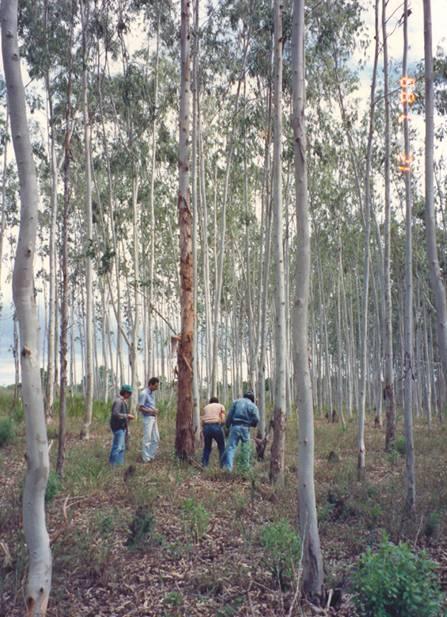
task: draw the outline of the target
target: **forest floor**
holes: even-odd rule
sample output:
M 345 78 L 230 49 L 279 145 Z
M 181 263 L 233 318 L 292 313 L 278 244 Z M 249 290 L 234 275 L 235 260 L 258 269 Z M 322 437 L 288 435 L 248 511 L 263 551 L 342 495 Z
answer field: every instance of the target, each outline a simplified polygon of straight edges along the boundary
M 237 616 L 280 617 L 318 614 L 328 616 L 355 617 L 350 590 L 350 573 L 362 551 L 378 542 L 385 531 L 393 542 L 406 541 L 416 549 L 425 548 L 437 564 L 444 591 L 447 585 L 447 426 L 436 424 L 431 430 L 421 423 L 416 425 L 415 440 L 417 463 L 417 517 L 411 521 L 403 517 L 404 458 L 397 450 L 390 454 L 383 453 L 384 431 L 367 425 L 367 473 L 364 482 L 356 481 L 356 421 L 348 422 L 347 428 L 316 418 L 316 484 L 321 542 L 330 604 L 315 614 L 310 606 L 296 602 L 297 573 L 286 564 L 285 554 L 293 544 L 290 528 L 282 527 L 279 540 L 266 532 L 277 521 L 296 521 L 296 461 L 297 437 L 295 416 L 289 418 L 285 486 L 274 491 L 268 481 L 268 462 L 255 462 L 249 474 L 220 472 L 214 450 L 210 469 L 178 462 L 173 454 L 175 411 L 166 405 L 160 421 L 161 447 L 159 457 L 149 465 L 138 462 L 142 428 L 141 421 L 134 424 L 124 467 L 111 469 L 107 462 L 111 440 L 105 408 L 96 416 L 89 441 L 78 440 L 81 419 L 79 414 L 70 416 L 64 479 L 61 483 L 51 472 L 48 493 L 48 524 L 53 554 L 53 579 L 48 617 L 228 617 Z M 18 423 L 16 440 L 0 449 L 0 615 L 11 617 L 23 615 L 23 593 L 26 570 L 26 553 L 21 526 L 21 491 L 25 470 L 24 421 Z M 56 427 L 49 426 L 52 464 L 57 452 Z

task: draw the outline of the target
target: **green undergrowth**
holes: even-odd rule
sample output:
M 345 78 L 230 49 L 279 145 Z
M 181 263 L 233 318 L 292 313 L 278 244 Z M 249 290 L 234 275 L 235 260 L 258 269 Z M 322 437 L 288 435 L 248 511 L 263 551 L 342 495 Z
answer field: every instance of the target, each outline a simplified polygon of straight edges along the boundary
M 269 483 L 269 445 L 264 463 L 256 461 L 252 450 L 252 468 L 247 472 L 242 455 L 233 475 L 219 469 L 215 444 L 209 469 L 200 470 L 201 451 L 196 453 L 196 465 L 178 461 L 173 452 L 175 433 L 175 401 L 160 404 L 161 449 L 155 462 L 146 465 L 139 463 L 143 425 L 138 419 L 131 424 L 130 448 L 126 453 L 126 465 L 112 469 L 108 463 L 112 435 L 108 426 L 109 406 L 96 404 L 90 440 L 82 441 L 78 438 L 83 415 L 82 398 L 74 398 L 68 415 L 66 460 L 62 479 L 55 475 L 57 439 L 51 449 L 51 470 L 47 493 L 48 526 L 52 529 L 55 573 L 51 602 L 61 602 L 61 614 L 74 614 L 63 589 L 68 577 L 82 590 L 97 585 L 109 589 L 118 584 L 122 567 L 139 573 L 142 562 L 149 573 L 156 571 L 160 601 L 165 615 L 188 615 L 194 602 L 203 602 L 211 615 L 242 615 L 249 581 L 254 589 L 263 590 L 270 614 L 287 614 L 299 569 L 301 544 L 295 524 L 297 508 L 297 425 L 295 412 L 289 415 L 284 486 L 273 490 Z M 403 518 L 405 456 L 398 451 L 391 457 L 384 452 L 384 432 L 374 427 L 373 418 L 368 415 L 366 437 L 366 479 L 358 482 L 356 464 L 356 423 L 349 420 L 344 431 L 339 423 L 329 423 L 324 417 L 316 419 L 316 460 L 315 471 L 318 515 L 326 576 L 331 588 L 351 589 L 351 575 L 359 556 L 370 546 L 379 547 L 384 531 L 396 546 L 405 540 L 430 550 L 446 544 L 447 498 L 447 468 L 441 463 L 447 456 L 447 428 L 439 425 L 430 430 L 423 424 L 416 424 L 415 433 L 418 512 L 416 519 Z M 0 500 L 0 534 L 7 539 L 11 560 L 0 559 L 0 581 L 19 604 L 26 561 L 21 533 L 21 487 L 25 470 L 23 455 L 25 446 L 23 423 L 14 419 L 16 439 L 0 450 L 0 459 L 7 483 Z M 220 600 L 227 589 L 230 599 L 223 605 Z M 56 417 L 50 431 L 58 426 Z M 255 614 L 261 614 L 259 606 L 254 608 Z M 397 433 L 402 434 L 401 422 Z

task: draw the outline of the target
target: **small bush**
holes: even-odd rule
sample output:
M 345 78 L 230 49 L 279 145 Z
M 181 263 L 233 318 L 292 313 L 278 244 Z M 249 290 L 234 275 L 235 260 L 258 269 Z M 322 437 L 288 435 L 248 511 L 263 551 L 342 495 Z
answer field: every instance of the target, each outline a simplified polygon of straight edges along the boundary
M 182 505 L 182 509 L 186 531 L 193 536 L 194 541 L 197 542 L 204 536 L 207 530 L 209 521 L 209 513 L 202 504 L 198 502 L 193 498 L 187 498 Z
M 404 436 L 399 436 L 396 440 L 393 447 L 401 456 L 405 456 L 406 452 L 406 441 Z
M 15 426 L 13 421 L 9 418 L 0 418 L 0 448 L 6 445 L 14 442 L 16 435 Z
M 393 545 L 385 537 L 374 553 L 370 548 L 360 557 L 358 566 L 352 577 L 352 587 L 354 594 L 354 601 L 361 617 L 442 617 L 442 595 L 434 572 L 435 564 L 429 560 L 424 552 L 416 554 L 405 544 Z
M 264 548 L 264 561 L 271 570 L 273 575 L 279 583 L 283 590 L 287 586 L 288 582 L 292 577 L 298 566 L 300 560 L 301 550 L 301 542 L 300 538 L 294 529 L 287 520 L 281 519 L 279 521 L 265 525 L 261 531 L 260 536 L 261 543 Z
M 148 506 L 139 506 L 136 511 L 134 517 L 129 526 L 129 533 L 126 541 L 126 545 L 131 548 L 141 548 L 148 543 L 155 526 L 155 516 L 150 510 Z
M 55 471 L 50 470 L 45 495 L 45 501 L 47 504 L 51 502 L 57 494 L 61 491 L 62 487 L 62 483 L 60 478 Z
M 426 537 L 436 539 L 440 535 L 441 523 L 441 516 L 439 512 L 430 512 L 427 516 L 425 521 L 424 530 L 423 532 Z

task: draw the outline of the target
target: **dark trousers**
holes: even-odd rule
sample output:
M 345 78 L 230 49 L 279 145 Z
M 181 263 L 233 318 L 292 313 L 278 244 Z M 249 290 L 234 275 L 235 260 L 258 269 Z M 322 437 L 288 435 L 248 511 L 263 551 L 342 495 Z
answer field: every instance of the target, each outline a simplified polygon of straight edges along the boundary
M 204 448 L 203 452 L 202 461 L 203 466 L 208 466 L 210 456 L 212 448 L 212 442 L 213 438 L 216 442 L 219 450 L 219 461 L 222 465 L 222 458 L 225 448 L 225 442 L 223 430 L 221 424 L 215 423 L 209 423 L 203 425 L 204 443 Z

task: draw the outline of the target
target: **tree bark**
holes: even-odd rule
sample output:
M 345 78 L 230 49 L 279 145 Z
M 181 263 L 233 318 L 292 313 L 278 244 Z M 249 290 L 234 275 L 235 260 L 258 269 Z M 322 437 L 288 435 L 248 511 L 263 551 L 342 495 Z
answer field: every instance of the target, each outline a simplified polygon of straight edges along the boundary
M 190 204 L 190 141 L 191 119 L 190 59 L 190 0 L 181 0 L 181 73 L 180 96 L 179 139 L 179 172 L 178 217 L 180 236 L 179 240 L 180 254 L 180 286 L 181 328 L 177 362 L 178 370 L 178 379 L 175 447 L 177 456 L 182 459 L 188 459 L 194 453 L 194 440 L 192 424 L 193 408 L 193 375 L 192 371 L 193 359 L 193 340 L 194 320 L 193 297 L 192 215 Z
M 424 14 L 424 46 L 425 68 L 425 225 L 428 261 L 430 274 L 430 281 L 436 309 L 436 321 L 438 337 L 438 346 L 444 373 L 447 374 L 447 309 L 446 294 L 439 263 L 436 239 L 436 224 L 434 206 L 434 99 L 433 76 L 432 30 L 431 7 L 431 0 L 423 0 Z
M 283 224 L 282 211 L 282 150 L 281 146 L 282 132 L 282 74 L 283 70 L 282 61 L 283 44 L 282 25 L 282 0 L 274 0 L 274 138 L 273 169 L 273 205 L 275 276 L 275 385 L 273 423 L 273 437 L 271 451 L 270 480 L 281 486 L 284 482 L 285 437 L 286 397 L 286 356 L 287 352 L 286 337 L 285 287 L 284 272 Z
M 392 448 L 395 441 L 396 420 L 393 355 L 392 301 L 391 288 L 391 201 L 390 164 L 390 108 L 388 78 L 388 50 L 386 22 L 386 12 L 387 0 L 382 0 L 382 21 L 384 76 L 385 131 L 384 138 L 384 193 L 385 201 L 384 206 L 385 210 L 384 233 L 384 322 L 383 343 L 384 365 L 384 381 L 383 396 L 385 407 L 386 428 L 385 441 L 385 450 L 388 451 Z
M 308 313 L 310 266 L 310 240 L 309 217 L 307 198 L 306 142 L 304 110 L 305 106 L 304 38 L 304 0 L 294 0 L 293 9 L 292 54 L 293 114 L 292 121 L 294 144 L 297 232 L 298 244 L 297 248 L 296 293 L 293 315 L 294 364 L 295 381 L 298 393 L 297 402 L 299 418 L 298 489 L 299 522 L 303 548 L 303 567 L 302 592 L 315 604 L 320 605 L 323 598 L 323 565 L 318 528 L 314 480 L 314 435 L 313 402 L 308 353 Z
M 82 106 L 84 130 L 85 182 L 85 239 L 86 297 L 86 311 L 85 320 L 86 324 L 85 343 L 85 356 L 86 360 L 85 373 L 85 408 L 83 424 L 80 435 L 81 439 L 88 439 L 92 420 L 93 406 L 94 371 L 93 362 L 94 329 L 93 298 L 93 262 L 91 254 L 93 241 L 92 198 L 91 155 L 91 129 L 88 104 L 88 40 L 89 6 L 90 0 L 80 0 L 80 12 L 82 27 L 82 51 L 83 55 L 82 86 Z
M 405 290 L 404 313 L 404 421 L 406 456 L 406 499 L 405 503 L 408 513 L 414 513 L 416 508 L 416 495 L 415 462 L 413 431 L 413 382 L 414 378 L 413 369 L 414 328 L 413 323 L 413 266 L 412 261 L 413 257 L 412 226 L 412 201 L 410 151 L 409 128 L 408 116 L 410 107 L 405 97 L 403 105 L 404 155 L 408 167 L 407 171 L 403 171 L 405 184 L 405 222 L 406 230 L 405 253 Z M 403 79 L 407 79 L 408 29 L 408 0 L 404 0 L 404 41 L 402 71 Z
M 23 493 L 23 525 L 29 556 L 29 568 L 25 594 L 26 613 L 28 617 L 43 617 L 46 613 L 51 586 L 52 563 L 51 552 L 45 517 L 45 493 L 49 470 L 48 446 L 38 352 L 38 324 L 35 297 L 33 267 L 38 217 L 38 189 L 26 114 L 25 95 L 21 74 L 17 34 L 17 0 L 3 0 L 1 5 L 2 37 L 2 50 L 10 114 L 12 138 L 19 177 L 21 206 L 19 234 L 13 276 L 13 296 L 20 332 L 20 359 L 22 374 L 22 397 L 25 414 L 27 453 L 27 469 Z

